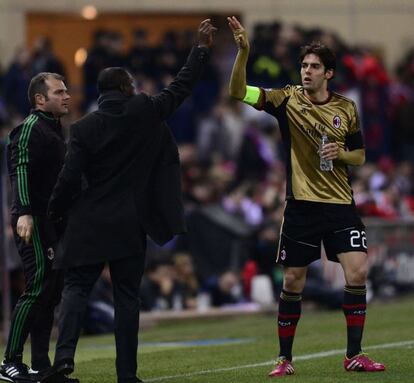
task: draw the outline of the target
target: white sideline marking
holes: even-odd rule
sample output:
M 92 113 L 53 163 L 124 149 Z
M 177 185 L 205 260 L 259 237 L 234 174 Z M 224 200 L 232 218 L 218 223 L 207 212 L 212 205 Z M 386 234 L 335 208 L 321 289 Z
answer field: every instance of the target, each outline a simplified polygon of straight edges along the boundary
M 209 374 L 214 373 L 226 372 L 235 370 L 253 368 L 266 366 L 274 364 L 274 360 L 270 361 L 252 364 L 231 367 L 198 371 L 191 373 L 157 377 L 155 378 L 145 379 L 145 382 L 154 382 L 174 379 L 179 378 L 183 378 L 196 376 Z M 308 360 L 326 357 L 336 355 L 344 354 L 345 350 L 343 349 L 335 349 L 327 351 L 309 354 L 294 357 L 294 361 Z M 381 344 L 364 347 L 364 350 L 384 349 L 389 348 L 393 348 L 405 346 L 409 346 L 414 345 L 414 340 L 407 341 Z

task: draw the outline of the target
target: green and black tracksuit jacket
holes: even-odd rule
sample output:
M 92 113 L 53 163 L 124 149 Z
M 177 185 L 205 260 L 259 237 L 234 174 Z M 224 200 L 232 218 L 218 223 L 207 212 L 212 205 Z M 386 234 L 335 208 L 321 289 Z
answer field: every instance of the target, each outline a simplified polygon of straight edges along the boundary
M 12 193 L 11 220 L 17 247 L 22 260 L 26 283 L 25 290 L 19 299 L 13 313 L 9 337 L 5 355 L 6 360 L 18 361 L 22 358 L 23 347 L 29 333 L 31 334 L 32 354 L 32 368 L 37 369 L 47 368 L 50 363 L 48 356 L 48 346 L 53 319 L 53 309 L 60 299 L 62 280 L 61 274 L 52 270 L 55 247 L 58 237 L 55 226 L 47 219 L 46 212 L 49 199 L 64 161 L 65 145 L 60 122 L 49 113 L 37 110 L 33 110 L 27 118 L 10 133 L 7 149 L 7 161 Z M 23 215 L 33 215 L 34 226 L 31 244 L 25 244 L 16 233 L 16 225 L 18 218 Z

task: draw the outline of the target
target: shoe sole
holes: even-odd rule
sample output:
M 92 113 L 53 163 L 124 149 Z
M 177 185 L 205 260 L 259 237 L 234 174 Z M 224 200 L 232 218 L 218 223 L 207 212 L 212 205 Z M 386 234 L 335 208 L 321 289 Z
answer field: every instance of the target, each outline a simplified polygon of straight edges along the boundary
M 65 364 L 60 365 L 52 372 L 51 373 L 40 380 L 40 383 L 54 383 L 58 381 L 59 381 L 59 379 L 63 374 L 63 376 L 71 374 L 74 370 L 74 366 L 71 364 L 63 363 Z
M 0 373 L 0 383 L 4 382 L 11 383 L 40 383 L 40 379 L 31 377 L 30 376 L 26 378 L 27 377 L 19 378 L 11 378 Z
M 68 375 L 72 373 L 74 370 L 74 366 L 72 364 L 68 364 L 66 363 L 57 367 L 56 371 L 64 375 Z
M 4 376 L 5 375 L 0 374 L 0 382 L 7 382 L 11 383 L 9 382 L 13 383 L 13 380 L 9 378 Z
M 380 369 L 376 370 L 345 370 L 346 372 L 363 373 L 370 373 L 383 372 L 386 370 L 384 369 Z
M 50 375 L 46 376 L 42 379 L 41 379 L 40 383 L 57 383 L 62 382 L 63 378 L 65 375 L 66 374 L 62 371 L 65 371 L 65 368 L 61 369 L 63 370 L 56 371 L 56 370 L 51 373 Z M 67 370 L 69 371 L 70 369 L 68 368 Z M 72 370 L 70 371 L 73 371 L 73 367 Z

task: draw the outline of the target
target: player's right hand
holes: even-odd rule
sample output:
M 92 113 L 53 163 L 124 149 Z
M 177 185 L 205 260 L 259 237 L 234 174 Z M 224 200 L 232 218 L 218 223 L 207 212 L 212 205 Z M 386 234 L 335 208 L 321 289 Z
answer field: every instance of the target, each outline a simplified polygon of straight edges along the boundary
M 227 17 L 228 24 L 233 34 L 235 41 L 237 45 L 238 49 L 247 50 L 250 48 L 249 43 L 245 29 L 235 16 L 230 16 L 232 17 Z
M 31 240 L 34 226 L 33 222 L 33 218 L 32 215 L 24 215 L 19 217 L 17 223 L 16 227 L 17 233 L 22 240 L 27 244 L 29 244 Z

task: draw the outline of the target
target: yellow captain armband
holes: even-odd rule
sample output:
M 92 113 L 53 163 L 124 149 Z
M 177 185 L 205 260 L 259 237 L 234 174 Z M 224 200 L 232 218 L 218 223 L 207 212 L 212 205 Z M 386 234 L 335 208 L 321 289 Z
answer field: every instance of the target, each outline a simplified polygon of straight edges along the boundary
M 253 106 L 257 104 L 259 100 L 260 96 L 260 88 L 252 86 L 246 86 L 246 94 L 243 100 L 244 103 L 248 104 Z

